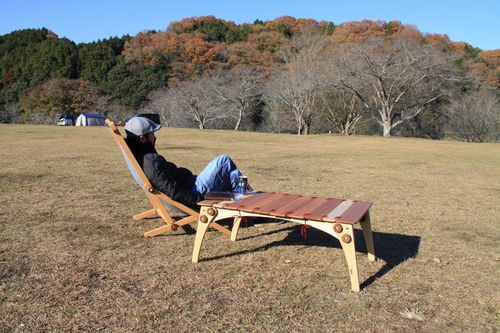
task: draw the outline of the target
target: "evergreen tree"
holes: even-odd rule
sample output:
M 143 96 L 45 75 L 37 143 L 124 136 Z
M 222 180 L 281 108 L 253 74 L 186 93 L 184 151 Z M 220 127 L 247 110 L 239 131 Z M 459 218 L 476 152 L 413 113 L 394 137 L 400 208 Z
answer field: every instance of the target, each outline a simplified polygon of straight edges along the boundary
M 90 43 L 83 43 L 78 45 L 79 55 L 79 78 L 97 83 L 100 86 L 106 78 L 108 73 L 118 62 L 124 47 L 125 41 L 131 38 L 128 35 L 120 38 L 116 37 L 112 38 Z
M 0 85 L 1 94 L 0 100 L 0 104 L 11 103 L 17 102 L 20 96 L 30 89 L 47 80 L 53 78 L 77 78 L 78 51 L 76 45 L 71 41 L 65 38 L 60 39 L 53 33 L 47 29 L 31 29 L 15 31 L 9 34 L 0 37 L 0 72 L 1 76 Z
M 158 63 L 149 67 L 141 67 L 126 63 L 123 58 L 120 58 L 116 66 L 110 70 L 102 86 L 107 93 L 118 100 L 125 105 L 133 107 L 138 107 L 144 102 L 148 94 L 154 89 L 165 86 L 168 76 L 169 71 L 167 62 L 165 58 L 160 59 Z

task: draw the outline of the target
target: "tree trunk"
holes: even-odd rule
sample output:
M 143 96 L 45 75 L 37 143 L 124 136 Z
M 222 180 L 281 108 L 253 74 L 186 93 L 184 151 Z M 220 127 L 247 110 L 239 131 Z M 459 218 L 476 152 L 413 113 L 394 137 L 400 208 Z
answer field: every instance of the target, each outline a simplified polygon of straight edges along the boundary
M 392 124 L 391 124 L 390 120 L 385 120 L 383 124 L 383 136 L 386 137 L 390 137 L 391 135 L 392 128 Z
M 303 135 L 309 135 L 309 131 L 310 127 L 309 124 L 305 123 L 307 124 L 304 124 L 302 132 Z
M 300 135 L 302 134 L 303 129 L 303 125 L 301 124 L 297 126 L 298 129 L 297 134 Z
M 236 124 L 234 128 L 234 130 L 237 130 L 235 131 L 239 130 L 240 124 L 241 124 L 242 116 L 241 111 L 239 115 L 240 116 L 238 116 Z

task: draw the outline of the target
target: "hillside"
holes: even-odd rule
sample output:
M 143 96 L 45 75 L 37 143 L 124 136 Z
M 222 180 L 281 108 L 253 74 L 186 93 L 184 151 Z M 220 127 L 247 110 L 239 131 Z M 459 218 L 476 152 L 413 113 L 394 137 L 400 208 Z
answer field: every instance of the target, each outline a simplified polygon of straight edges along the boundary
M 481 88 L 492 89 L 497 92 L 500 85 L 499 73 L 500 67 L 499 50 L 481 50 L 465 42 L 451 41 L 445 34 L 422 34 L 416 27 L 395 21 L 388 22 L 367 20 L 337 24 L 329 22 L 289 17 L 280 17 L 273 20 L 239 24 L 210 16 L 188 18 L 171 23 L 165 31 L 145 31 L 133 36 L 115 37 L 90 43 L 77 44 L 48 29 L 30 29 L 15 31 L 0 37 L 0 122 L 52 123 L 56 114 L 76 115 L 82 112 L 101 112 L 118 120 L 138 110 L 158 112 L 166 108 L 178 108 L 178 105 L 167 105 L 162 99 L 171 88 L 184 90 L 195 89 L 188 84 L 201 78 L 214 79 L 207 85 L 225 88 L 238 85 L 226 79 L 231 76 L 244 80 L 248 72 L 254 73 L 256 87 L 251 100 L 236 101 L 232 104 L 248 104 L 248 110 L 240 111 L 246 115 L 247 125 L 242 119 L 232 120 L 235 115 L 224 115 L 225 120 L 207 124 L 213 128 L 238 128 L 241 121 L 246 130 L 264 130 L 277 129 L 271 118 L 283 118 L 280 125 L 288 131 L 293 131 L 293 118 L 298 115 L 270 115 L 278 107 L 283 110 L 291 108 L 283 98 L 266 95 L 274 89 L 275 81 L 293 82 L 279 75 L 292 72 L 293 63 L 303 69 L 309 67 L 299 63 L 302 54 L 311 53 L 305 58 L 323 68 L 322 73 L 340 71 L 332 65 L 347 57 L 351 62 L 339 66 L 344 69 L 349 65 L 360 68 L 350 53 L 356 48 L 371 52 L 373 40 L 381 40 L 385 45 L 370 56 L 383 52 L 389 60 L 409 51 L 418 59 L 425 57 L 443 62 L 438 73 L 431 67 L 432 75 L 445 77 L 447 82 L 426 82 L 431 86 L 438 86 L 440 91 L 428 98 L 422 96 L 429 87 L 419 87 L 418 91 L 412 92 L 412 100 L 401 101 L 395 108 L 394 121 L 403 120 L 409 126 L 400 126 L 398 135 L 437 138 L 444 138 L 446 117 L 441 109 L 453 100 L 458 100 Z M 330 105 L 339 93 L 354 95 L 365 108 L 354 112 L 380 113 L 376 106 L 395 98 L 368 105 L 360 89 L 371 89 L 344 83 L 342 73 L 338 73 L 337 77 L 317 78 L 315 90 L 324 92 L 325 98 L 314 98 Z M 314 121 L 300 115 L 299 133 L 338 131 L 337 125 L 323 126 L 324 119 Z M 198 126 L 194 117 L 187 112 L 177 111 L 179 115 L 165 115 L 177 127 Z M 383 132 L 368 114 L 359 128 L 357 133 L 376 134 Z M 229 92 L 203 91 L 215 100 L 225 93 L 224 100 L 232 100 Z M 325 106 L 320 105 L 306 106 L 307 112 L 324 113 Z M 381 81 L 391 80 L 402 75 L 396 71 Z M 419 70 L 430 71 L 423 62 L 413 67 Z M 205 111 L 213 107 L 224 108 L 220 105 L 199 107 Z M 340 112 L 340 106 L 333 105 L 334 112 Z M 398 49 L 403 42 L 412 46 Z M 313 78 L 317 73 L 301 73 Z M 412 82 L 402 77 L 401 83 Z M 409 115 L 403 113 L 414 106 Z M 414 111 L 425 107 L 427 112 Z M 224 105 L 227 110 L 237 107 Z M 379 63 L 382 69 L 388 64 Z

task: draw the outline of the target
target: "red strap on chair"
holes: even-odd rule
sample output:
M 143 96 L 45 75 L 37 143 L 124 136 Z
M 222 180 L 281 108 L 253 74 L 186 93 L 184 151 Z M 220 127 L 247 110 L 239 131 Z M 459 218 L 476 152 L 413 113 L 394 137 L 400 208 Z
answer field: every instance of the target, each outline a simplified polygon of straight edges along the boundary
M 301 228 L 301 229 L 300 233 L 303 238 L 306 239 L 307 239 L 307 233 L 308 229 L 312 226 L 305 224 L 307 223 L 304 223 Z

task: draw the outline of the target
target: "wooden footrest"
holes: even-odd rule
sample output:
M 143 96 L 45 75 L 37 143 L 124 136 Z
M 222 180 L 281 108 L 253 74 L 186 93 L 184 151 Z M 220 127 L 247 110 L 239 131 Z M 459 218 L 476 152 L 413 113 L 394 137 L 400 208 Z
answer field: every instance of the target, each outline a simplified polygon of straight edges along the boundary
M 206 200 L 198 203 L 201 207 L 192 259 L 193 262 L 198 262 L 200 249 L 207 229 L 212 222 L 228 218 L 234 218 L 233 227 L 231 233 L 231 240 L 236 240 L 239 226 L 242 219 L 250 216 L 280 219 L 310 226 L 331 235 L 340 241 L 348 264 L 352 290 L 356 292 L 360 290 L 358 278 L 354 232 L 354 225 L 360 223 L 368 252 L 368 259 L 374 262 L 375 256 L 369 209 L 373 203 L 364 201 L 296 195 L 272 192 L 259 192 L 237 201 L 231 200 Z

